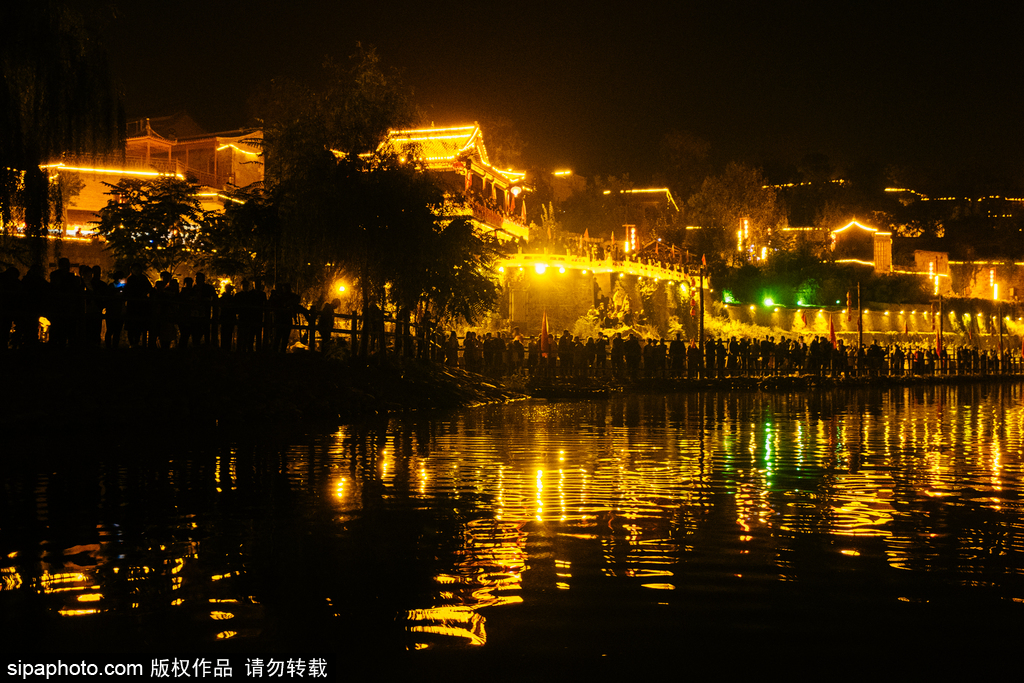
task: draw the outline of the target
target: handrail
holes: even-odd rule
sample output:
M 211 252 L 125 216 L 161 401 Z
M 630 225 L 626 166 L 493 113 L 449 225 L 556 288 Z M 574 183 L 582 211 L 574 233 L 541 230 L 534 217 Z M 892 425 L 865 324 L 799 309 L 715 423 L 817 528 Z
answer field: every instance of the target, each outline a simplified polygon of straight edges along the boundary
M 523 267 L 529 265 L 535 266 L 560 267 L 597 272 L 618 272 L 624 274 L 670 280 L 696 275 L 689 272 L 686 266 L 681 264 L 647 263 L 631 260 L 616 260 L 610 257 L 603 259 L 596 259 L 588 255 L 583 256 L 559 254 L 531 253 L 520 253 L 508 256 L 498 260 L 497 265 L 504 267 Z

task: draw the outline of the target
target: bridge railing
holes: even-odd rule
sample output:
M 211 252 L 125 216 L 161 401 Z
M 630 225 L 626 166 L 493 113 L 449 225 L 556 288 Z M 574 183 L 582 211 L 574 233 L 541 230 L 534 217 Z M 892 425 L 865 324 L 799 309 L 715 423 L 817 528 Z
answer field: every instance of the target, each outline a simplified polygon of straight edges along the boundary
M 500 260 L 499 265 L 506 267 L 561 268 L 599 272 L 614 272 L 670 280 L 696 275 L 686 264 L 674 264 L 650 260 L 614 259 L 610 257 L 601 259 L 588 255 L 533 253 L 517 253 Z

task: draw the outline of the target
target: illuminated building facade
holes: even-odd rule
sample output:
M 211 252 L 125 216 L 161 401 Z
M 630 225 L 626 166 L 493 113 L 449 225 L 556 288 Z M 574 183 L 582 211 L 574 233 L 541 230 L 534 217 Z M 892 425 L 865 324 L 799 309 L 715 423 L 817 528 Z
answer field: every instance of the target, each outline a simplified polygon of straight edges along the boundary
M 404 160 L 421 164 L 426 170 L 436 175 L 446 189 L 465 198 L 465 209 L 482 232 L 491 233 L 503 240 L 517 239 L 527 241 L 529 237 L 526 218 L 526 196 L 525 173 L 495 167 L 489 159 L 480 126 L 475 123 L 471 125 L 398 130 L 391 130 L 383 146 Z
M 110 199 L 108 184 L 115 184 L 126 178 L 156 178 L 166 176 L 192 180 L 201 185 L 198 196 L 204 210 L 219 210 L 228 201 L 226 192 L 233 188 L 240 188 L 263 180 L 263 165 L 259 159 L 263 131 L 252 129 L 210 134 L 204 131 L 185 112 L 167 117 L 138 119 L 128 122 L 124 154 L 83 158 L 67 156 L 42 166 L 54 180 L 59 172 L 74 190 L 64 208 L 61 251 L 74 263 L 93 264 L 108 269 L 113 265 L 111 253 L 104 248 L 95 231 L 100 211 Z M 57 260 L 51 244 L 47 261 L 54 267 Z M 24 224 L 14 228 L 20 232 Z
M 263 131 L 255 129 L 240 130 L 210 134 L 182 121 L 187 115 L 135 121 L 130 124 L 129 135 L 126 145 L 126 158 L 138 164 L 193 177 L 203 186 L 218 190 L 241 187 L 263 180 L 263 166 L 258 160 Z
M 836 263 L 851 263 L 872 266 L 876 275 L 892 274 L 928 276 L 929 290 L 936 296 L 950 296 L 953 292 L 948 253 L 924 250 L 914 250 L 914 262 L 912 266 L 895 267 L 893 261 L 893 242 L 892 233 L 879 231 L 853 220 L 845 226 L 831 232 L 831 247 L 835 256 Z
M 831 232 L 831 246 L 837 263 L 855 263 L 872 266 L 877 274 L 892 273 L 892 236 L 890 232 L 882 232 L 853 220 L 851 222 Z
M 196 180 L 204 189 L 200 194 L 205 209 L 219 208 L 224 202 L 219 193 L 234 187 L 242 187 L 263 180 L 263 166 L 258 159 L 262 130 L 242 130 L 212 134 L 206 133 L 185 113 L 166 117 L 129 121 L 124 158 L 111 158 L 90 162 L 82 160 L 66 159 L 50 168 L 77 173 L 82 182 L 81 192 L 72 199 L 67 210 L 66 224 L 69 236 L 86 236 L 94 232 L 99 212 L 109 199 L 107 183 L 113 184 L 126 177 L 155 177 L 166 175 Z

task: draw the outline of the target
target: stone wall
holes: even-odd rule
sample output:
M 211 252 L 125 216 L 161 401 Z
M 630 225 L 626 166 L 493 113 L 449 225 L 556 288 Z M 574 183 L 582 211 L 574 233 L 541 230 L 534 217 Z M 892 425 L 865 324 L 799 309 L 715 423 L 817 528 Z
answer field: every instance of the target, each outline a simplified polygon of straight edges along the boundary
M 982 299 L 993 299 L 996 294 L 1001 301 L 1019 301 L 1024 298 L 1024 267 L 1014 262 L 984 262 L 980 261 L 971 263 L 957 262 L 949 264 L 952 292 L 957 295 Z M 994 291 L 993 284 L 998 285 L 998 291 Z
M 942 323 L 944 344 L 967 344 L 985 348 L 996 348 L 999 343 L 998 318 L 1002 318 L 1002 332 L 1004 348 L 1020 348 L 1021 336 L 1024 331 L 1024 310 L 1015 304 L 990 302 L 970 299 L 943 300 Z M 729 321 L 768 328 L 777 333 L 795 336 L 828 336 L 830 318 L 837 336 L 849 343 L 858 339 L 857 314 L 855 309 L 849 313 L 844 309 L 792 308 L 732 305 L 716 307 L 720 316 L 727 316 Z M 873 303 L 865 306 L 863 314 L 864 344 L 893 342 L 934 345 L 937 307 L 926 305 L 887 305 Z

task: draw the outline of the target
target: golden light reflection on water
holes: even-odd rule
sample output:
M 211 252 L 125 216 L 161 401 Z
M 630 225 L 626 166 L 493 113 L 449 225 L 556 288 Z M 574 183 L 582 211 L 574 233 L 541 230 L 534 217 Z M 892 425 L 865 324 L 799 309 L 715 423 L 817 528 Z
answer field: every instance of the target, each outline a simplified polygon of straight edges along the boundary
M 469 645 L 481 645 L 486 644 L 485 619 L 469 607 L 444 607 L 409 611 L 405 617 L 413 624 L 406 628 L 411 633 L 450 637 L 462 639 Z M 412 647 L 418 650 L 430 647 L 430 642 L 415 642 Z
M 40 560 L 0 568 L 0 574 L 4 575 L 3 591 L 20 590 L 27 582 L 28 589 L 48 599 L 44 604 L 48 612 L 59 617 L 97 617 L 136 612 L 146 614 L 165 609 L 185 609 L 198 615 L 203 612 L 205 600 L 198 597 L 217 582 L 241 575 L 240 571 L 217 573 L 201 570 L 198 565 L 198 542 L 150 543 L 140 547 L 124 547 L 118 541 L 122 531 L 104 525 L 84 535 L 99 535 L 101 543 L 82 543 L 55 551 L 49 543 Z M 210 602 L 230 603 L 248 612 L 244 620 L 248 624 L 260 610 L 255 600 L 246 600 L 243 606 L 237 598 L 210 598 Z M 213 622 L 237 618 L 238 614 L 221 610 L 205 611 Z M 32 554 L 27 552 L 8 554 L 8 561 L 23 560 Z M 179 529 L 193 530 L 196 523 L 186 519 Z M 210 631 L 210 639 L 229 637 L 218 631 Z M 173 592 L 183 593 L 184 597 L 166 599 Z M 136 561 L 127 561 L 126 551 L 131 552 Z M 248 630 L 249 635 L 259 634 L 259 627 Z
M 498 619 L 515 604 L 548 605 L 560 600 L 654 600 L 673 605 L 700 590 L 729 592 L 736 581 L 811 581 L 820 567 L 839 561 L 844 571 L 934 572 L 946 581 L 998 592 L 1008 602 L 1024 601 L 1024 584 L 1007 578 L 1021 575 L 1024 424 L 1020 385 L 976 386 L 786 395 L 752 393 L 621 397 L 602 402 L 498 405 L 459 413 L 453 417 L 344 428 L 272 451 L 261 459 L 232 446 L 208 458 L 171 463 L 163 474 L 112 468 L 103 472 L 97 524 L 83 525 L 61 508 L 63 497 L 81 495 L 48 472 L 15 485 L 29 518 L 51 524 L 62 513 L 66 520 L 60 544 L 47 537 L 8 550 L 0 570 L 0 599 L 23 590 L 45 597 L 46 609 L 72 623 L 115 614 L 172 610 L 190 616 L 205 640 L 258 637 L 265 617 L 260 597 L 247 590 L 264 534 L 281 514 L 316 538 L 316 547 L 356 564 L 378 552 L 374 533 L 358 536 L 358 524 L 389 510 L 418 510 L 426 516 L 412 555 L 396 553 L 390 561 L 401 565 L 412 556 L 433 558 L 430 588 L 397 610 L 411 649 L 487 644 L 487 619 Z M 144 532 L 102 518 L 123 505 L 128 494 L 164 505 L 156 518 Z M 339 621 L 344 618 L 343 602 L 363 589 L 326 583 L 311 590 Z M 288 572 L 261 570 L 303 584 L 321 558 L 276 559 Z M 911 585 L 898 599 L 926 603 L 929 595 Z M 286 546 L 300 533 L 277 535 Z
M 416 636 L 410 648 L 421 649 L 437 645 L 437 640 L 423 640 L 421 634 L 454 638 L 472 645 L 483 645 L 486 641 L 485 620 L 478 609 L 521 603 L 522 575 L 526 567 L 525 533 L 519 524 L 504 521 L 483 519 L 467 522 L 462 535 L 460 558 L 449 571 L 434 577 L 435 583 L 445 588 L 438 592 L 434 606 L 410 610 L 405 615 L 407 632 Z
M 930 514 L 937 504 L 948 514 L 977 514 L 981 509 L 1005 513 L 1008 502 L 1019 513 L 1017 498 L 998 496 L 1008 475 L 1014 491 L 1021 488 L 1022 414 L 1018 387 L 1008 387 L 993 405 L 975 407 L 977 388 L 901 389 L 853 399 L 799 396 L 629 397 L 608 403 L 501 407 L 466 414 L 432 435 L 427 454 L 412 456 L 407 468 L 420 470 L 419 496 L 482 494 L 474 508 L 493 520 L 519 525 L 514 548 L 523 555 L 527 573 L 551 575 L 541 582 L 557 590 L 571 590 L 580 554 L 590 556 L 581 564 L 605 576 L 637 579 L 641 588 L 674 589 L 687 554 L 701 549 L 694 538 L 713 528 L 720 551 L 773 556 L 778 579 L 799 579 L 787 557 L 801 538 L 834 538 L 835 552 L 854 561 L 866 556 L 861 546 L 843 547 L 841 538 L 863 543 L 875 538 L 886 544 L 881 553 L 892 568 L 922 570 L 939 561 L 931 547 L 952 537 L 965 548 L 985 546 L 1009 524 L 1015 553 L 1024 550 L 1016 518 L 956 530 L 948 518 Z M 726 526 L 701 521 L 731 511 L 735 522 L 730 543 Z M 650 584 L 657 575 L 670 580 Z

